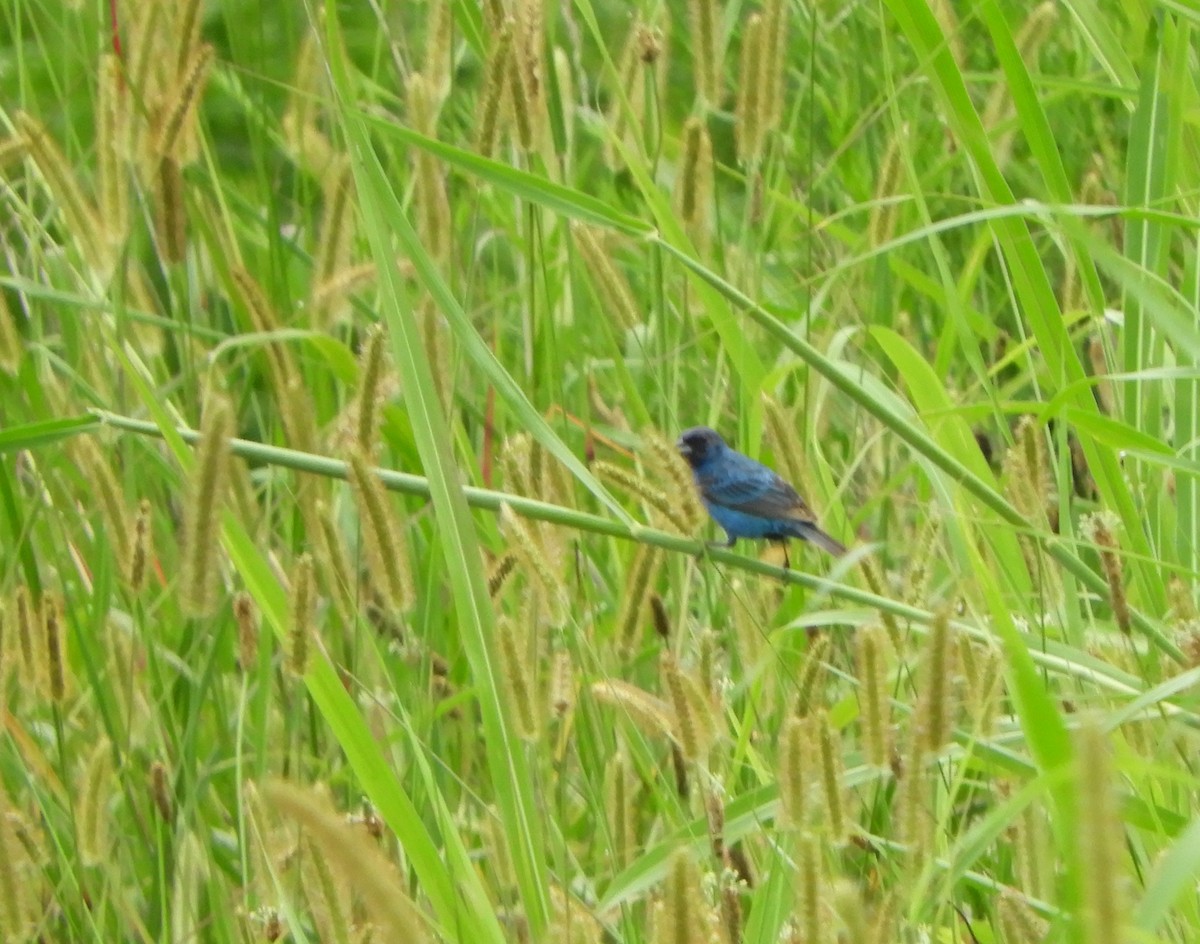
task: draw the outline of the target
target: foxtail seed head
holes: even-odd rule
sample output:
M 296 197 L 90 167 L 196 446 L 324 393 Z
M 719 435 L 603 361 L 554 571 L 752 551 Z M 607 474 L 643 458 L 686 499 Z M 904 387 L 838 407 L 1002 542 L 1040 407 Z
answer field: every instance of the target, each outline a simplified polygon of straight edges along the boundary
M 1079 844 L 1079 860 L 1082 870 L 1084 939 L 1091 944 L 1116 944 L 1127 939 L 1124 929 L 1125 915 L 1125 897 L 1122 874 L 1125 851 L 1125 832 L 1114 787 L 1114 772 L 1105 731 L 1101 725 L 1090 720 L 1078 729 L 1076 767 L 1078 780 L 1079 826 L 1076 834 Z
M 48 691 L 51 700 L 57 704 L 62 702 L 66 693 L 66 666 L 65 666 L 61 604 L 55 596 L 48 595 L 43 599 L 42 610 Z
M 0 291 L 0 370 L 14 377 L 18 372 L 23 354 L 24 346 L 15 320 L 3 293 Z
M 687 8 L 691 37 L 691 47 L 695 87 L 702 109 L 714 109 L 720 106 L 720 83 L 721 77 L 720 58 L 718 54 L 720 39 L 719 33 L 721 18 L 717 0 L 688 0 Z
M 334 810 L 326 798 L 313 790 L 280 781 L 272 781 L 262 786 L 263 796 L 271 806 L 300 825 L 335 873 L 355 876 L 354 883 L 373 923 L 380 929 L 383 939 L 423 944 L 429 940 L 421 913 L 410 897 L 394 866 L 365 831 L 348 823 L 344 815 Z
M 886 633 L 879 626 L 869 626 L 858 630 L 856 637 L 856 664 L 859 705 L 859 718 L 863 751 L 869 763 L 881 769 L 891 760 L 891 699 L 888 684 L 890 669 L 891 648 Z
M 674 499 L 672 520 L 684 535 L 691 536 L 697 533 L 707 518 L 693 482 L 691 469 L 678 451 L 673 440 L 666 437 L 656 429 L 648 427 L 641 430 L 642 450 L 640 456 L 655 480 L 667 483 Z
M 386 370 L 385 358 L 386 354 L 385 345 L 386 339 L 382 327 L 376 325 L 368 333 L 363 344 L 359 361 L 359 387 L 355 415 L 355 445 L 365 458 L 373 462 L 378 454 L 381 394 Z
M 707 126 L 703 119 L 693 116 L 684 124 L 680 170 L 677 187 L 677 200 L 681 217 L 692 230 L 693 236 L 702 246 L 707 242 L 712 202 L 714 169 L 712 143 Z
M 778 753 L 779 757 L 778 783 L 784 824 L 790 828 L 799 830 L 805 828 L 810 811 L 809 796 L 813 779 L 812 760 L 814 753 L 810 725 L 807 719 L 793 716 L 787 719 L 780 734 Z
M 288 656 L 288 669 L 294 676 L 303 677 L 307 671 L 316 597 L 312 556 L 304 553 L 297 561 L 293 575 L 291 591 L 291 629 Z
M 762 123 L 761 102 L 764 91 L 761 87 L 759 70 L 761 66 L 763 47 L 763 19 L 761 13 L 753 13 L 748 18 L 742 31 L 739 82 L 734 116 L 738 159 L 743 166 L 756 165 L 761 158 L 764 146 L 765 130 Z
M 1119 547 L 1114 533 L 1117 525 L 1116 516 L 1104 512 L 1086 516 L 1081 523 L 1080 530 L 1085 539 L 1093 542 L 1098 550 L 1105 578 L 1108 585 L 1114 620 L 1125 635 L 1132 633 L 1132 616 L 1126 594 L 1122 562 L 1118 554 Z
M 824 801 L 825 823 L 833 843 L 842 843 L 847 835 L 846 806 L 845 792 L 843 786 L 844 768 L 840 733 L 832 726 L 827 713 L 823 712 L 816 720 L 820 777 Z
M 230 443 L 234 430 L 233 408 L 223 396 L 210 393 L 203 411 L 199 441 L 191 474 L 189 500 L 185 510 L 184 540 L 185 544 L 182 584 L 182 600 L 186 611 L 195 616 L 208 616 L 216 609 L 219 572 L 219 516 L 226 497 L 230 454 Z
M 483 84 L 479 95 L 476 116 L 476 151 L 484 157 L 490 157 L 494 155 L 505 118 L 506 104 L 511 108 L 509 101 L 509 79 L 512 69 L 513 34 L 516 22 L 510 18 L 505 18 L 497 29 L 491 32 L 491 46 L 485 68 Z
M 712 711 L 707 694 L 692 675 L 683 671 L 670 651 L 663 651 L 660 662 L 665 688 L 669 694 L 675 717 L 674 731 L 676 740 L 687 760 L 702 765 L 706 763 L 715 735 Z
M 141 590 L 145 582 L 147 567 L 153 553 L 153 537 L 151 527 L 152 506 L 148 499 L 142 499 L 134 522 L 132 550 L 128 573 L 129 588 L 135 593 Z
M 328 286 L 350 267 L 354 230 L 354 182 L 349 160 L 343 156 L 333 160 L 323 179 L 323 205 L 315 250 L 311 281 L 310 302 L 315 310 L 317 290 Z
M 619 648 L 622 653 L 628 653 L 636 643 L 648 597 L 653 589 L 660 561 L 660 553 L 650 545 L 639 544 L 627 574 L 619 612 L 616 623 Z
M 535 670 L 528 652 L 527 642 L 515 621 L 509 618 L 503 618 L 498 621 L 496 629 L 501 666 L 516 723 L 517 734 L 524 740 L 531 742 L 538 739 L 540 713 L 535 692 Z
M 396 523 L 383 484 L 360 448 L 352 447 L 348 459 L 348 469 L 350 484 L 358 510 L 367 559 L 373 584 L 381 594 L 389 609 L 394 612 L 403 612 L 412 605 L 414 594 L 408 553 Z
M 259 629 L 257 609 L 250 594 L 243 590 L 236 593 L 233 602 L 233 611 L 238 631 L 238 642 L 239 664 L 242 672 L 251 672 L 258 662 Z
M 702 892 L 700 873 L 695 861 L 687 851 L 679 851 L 669 863 L 660 911 L 655 914 L 653 944 L 699 944 L 710 940 L 712 912 Z
M 825 699 L 826 662 L 831 648 L 831 642 L 828 634 L 821 634 L 811 639 L 797 678 L 795 710 L 798 717 L 804 717 L 823 706 Z
M 955 684 L 957 645 L 956 633 L 945 610 L 940 610 L 935 615 L 930 627 L 923 651 L 919 687 L 920 694 L 916 714 L 917 735 L 922 741 L 922 752 L 936 755 L 952 738 L 956 709 Z
M 616 328 L 624 332 L 642 323 L 642 316 L 632 291 L 625 277 L 613 263 L 610 252 L 602 245 L 599 231 L 585 223 L 575 222 L 571 227 L 575 242 L 594 286 L 602 308 L 614 320 Z
M 181 164 L 189 160 L 185 149 L 180 146 L 190 123 L 194 120 L 196 106 L 203 92 L 215 51 L 211 45 L 206 44 L 198 47 L 192 52 L 168 101 L 158 140 L 157 154 L 162 157 L 169 157 Z

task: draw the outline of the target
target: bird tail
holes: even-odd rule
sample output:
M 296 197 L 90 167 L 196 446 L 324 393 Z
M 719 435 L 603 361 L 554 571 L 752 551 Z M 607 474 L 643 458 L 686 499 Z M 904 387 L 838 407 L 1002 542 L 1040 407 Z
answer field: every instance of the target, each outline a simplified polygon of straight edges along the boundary
M 796 522 L 795 527 L 796 536 L 812 543 L 834 556 L 839 557 L 845 554 L 847 550 L 845 546 L 813 524 L 808 522 Z

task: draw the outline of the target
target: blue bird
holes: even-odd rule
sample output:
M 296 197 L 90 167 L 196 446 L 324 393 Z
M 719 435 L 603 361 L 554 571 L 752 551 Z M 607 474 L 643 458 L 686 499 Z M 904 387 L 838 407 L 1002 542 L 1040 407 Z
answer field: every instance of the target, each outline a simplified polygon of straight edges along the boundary
M 682 432 L 676 446 L 690 465 L 703 503 L 715 521 L 725 530 L 728 540 L 725 546 L 732 547 L 738 538 L 766 539 L 784 543 L 785 567 L 789 565 L 786 549 L 786 538 L 794 537 L 809 541 L 838 557 L 846 552 L 845 546 L 821 530 L 816 523 L 814 514 L 793 487 L 771 469 L 728 446 L 717 432 L 707 427 L 695 427 Z

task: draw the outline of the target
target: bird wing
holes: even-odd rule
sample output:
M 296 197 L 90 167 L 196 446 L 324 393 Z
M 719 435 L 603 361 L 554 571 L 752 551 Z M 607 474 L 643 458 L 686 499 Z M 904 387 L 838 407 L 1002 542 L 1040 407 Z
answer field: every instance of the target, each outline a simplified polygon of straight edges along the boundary
M 769 519 L 783 519 L 809 523 L 815 522 L 815 515 L 792 486 L 774 472 L 770 477 L 760 481 L 748 478 L 701 482 L 702 492 L 708 501 L 746 514 Z

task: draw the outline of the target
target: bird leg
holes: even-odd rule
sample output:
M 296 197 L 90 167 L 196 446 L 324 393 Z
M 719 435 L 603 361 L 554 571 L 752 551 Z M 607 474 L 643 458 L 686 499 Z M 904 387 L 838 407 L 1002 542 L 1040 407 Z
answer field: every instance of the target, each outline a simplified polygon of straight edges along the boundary
M 786 539 L 778 539 L 777 543 L 780 545 L 783 551 L 784 560 L 783 567 L 784 570 L 790 570 L 790 558 L 789 554 L 788 543 Z

